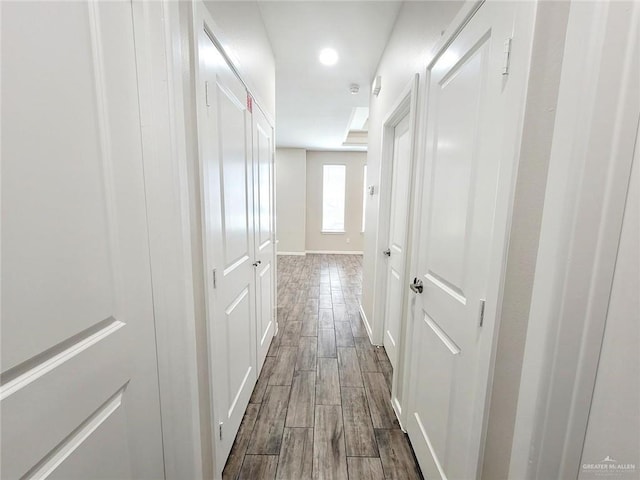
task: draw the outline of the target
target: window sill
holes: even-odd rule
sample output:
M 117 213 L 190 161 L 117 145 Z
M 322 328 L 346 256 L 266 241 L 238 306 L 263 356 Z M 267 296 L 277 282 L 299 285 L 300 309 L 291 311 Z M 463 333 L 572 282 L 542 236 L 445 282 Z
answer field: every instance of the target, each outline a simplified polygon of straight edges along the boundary
M 343 230 L 341 231 L 327 231 L 323 230 L 322 229 L 321 234 L 327 234 L 331 235 L 335 234 L 336 235 L 344 234 L 347 232 Z

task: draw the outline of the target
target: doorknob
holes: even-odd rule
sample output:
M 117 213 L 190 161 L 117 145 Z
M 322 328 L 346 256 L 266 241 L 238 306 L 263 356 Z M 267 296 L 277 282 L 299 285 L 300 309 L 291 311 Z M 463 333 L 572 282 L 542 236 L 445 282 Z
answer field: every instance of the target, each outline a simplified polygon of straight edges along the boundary
M 416 277 L 413 282 L 410 286 L 411 290 L 416 293 L 421 294 L 423 291 L 423 284 L 422 280 L 421 280 Z
M 262 261 L 258 260 L 252 264 L 254 265 L 252 266 L 256 267 L 262 263 L 260 262 Z
M 389 249 L 387 249 L 382 252 L 382 253 L 387 256 L 390 257 L 391 255 L 391 250 Z

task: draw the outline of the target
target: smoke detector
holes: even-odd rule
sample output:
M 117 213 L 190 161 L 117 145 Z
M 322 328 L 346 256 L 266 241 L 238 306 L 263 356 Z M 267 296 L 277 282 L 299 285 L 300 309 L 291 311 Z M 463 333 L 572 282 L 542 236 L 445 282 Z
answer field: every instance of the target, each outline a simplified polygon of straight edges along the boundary
M 358 94 L 359 92 L 360 86 L 357 84 L 354 83 L 350 85 L 349 90 L 352 95 Z

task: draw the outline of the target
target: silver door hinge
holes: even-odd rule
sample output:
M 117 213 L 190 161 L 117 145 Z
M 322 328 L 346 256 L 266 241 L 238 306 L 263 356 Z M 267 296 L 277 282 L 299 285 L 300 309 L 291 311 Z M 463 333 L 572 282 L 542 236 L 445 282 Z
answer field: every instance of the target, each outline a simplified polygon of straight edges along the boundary
M 216 269 L 213 269 L 212 273 L 213 287 L 214 289 L 217 288 L 217 282 Z
M 508 38 L 504 41 L 503 56 L 503 62 L 502 75 L 509 75 L 510 58 L 511 48 L 512 39 Z
M 208 108 L 210 106 L 209 97 L 209 85 L 208 81 L 205 81 L 205 103 Z
M 223 434 L 223 422 L 220 422 L 219 425 L 219 439 L 222 440 Z
M 480 316 L 479 322 L 479 326 L 482 327 L 483 325 L 484 316 L 485 310 L 485 305 L 486 301 L 485 299 L 481 299 L 480 302 L 480 307 L 479 318 Z

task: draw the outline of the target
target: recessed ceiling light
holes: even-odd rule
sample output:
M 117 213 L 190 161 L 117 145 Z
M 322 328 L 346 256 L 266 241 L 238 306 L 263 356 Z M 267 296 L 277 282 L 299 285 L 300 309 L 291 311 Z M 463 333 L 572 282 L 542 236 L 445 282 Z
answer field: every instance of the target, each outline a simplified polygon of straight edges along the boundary
M 330 48 L 325 48 L 319 52 L 319 60 L 323 65 L 330 66 L 336 64 L 338 60 L 338 54 L 334 49 Z

